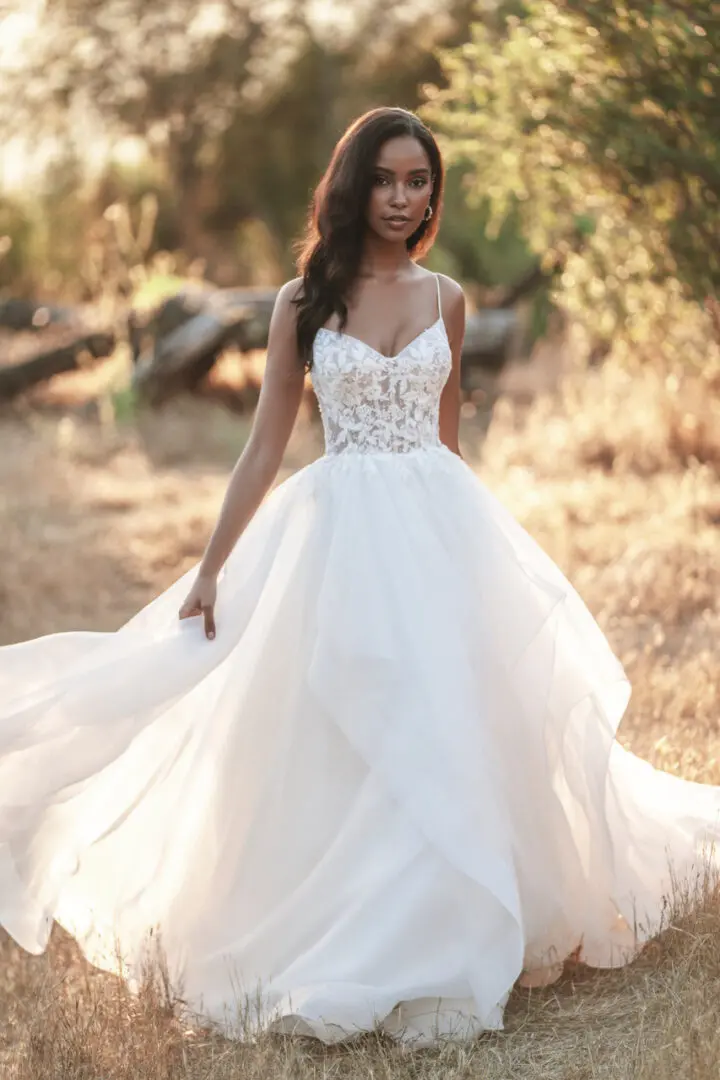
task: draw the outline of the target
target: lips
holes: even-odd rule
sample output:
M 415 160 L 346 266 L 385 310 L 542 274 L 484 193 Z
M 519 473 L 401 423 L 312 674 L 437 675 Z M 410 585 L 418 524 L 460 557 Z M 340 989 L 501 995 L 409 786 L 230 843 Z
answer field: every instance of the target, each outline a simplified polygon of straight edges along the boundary
M 407 223 L 410 219 L 407 217 L 399 215 L 393 215 L 385 218 L 385 220 L 396 224 Z

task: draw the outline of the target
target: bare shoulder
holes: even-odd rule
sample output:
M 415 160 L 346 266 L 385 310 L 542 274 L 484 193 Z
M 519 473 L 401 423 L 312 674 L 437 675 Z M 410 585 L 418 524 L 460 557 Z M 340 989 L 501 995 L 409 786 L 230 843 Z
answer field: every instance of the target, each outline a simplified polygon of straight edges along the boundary
M 463 317 L 465 310 L 465 294 L 460 284 L 448 275 L 439 272 L 437 275 L 440 285 L 440 291 L 443 309 L 448 316 Z
M 459 358 L 465 335 L 466 310 L 465 295 L 461 285 L 448 275 L 438 273 L 442 311 L 442 315 L 449 341 L 454 355 Z
M 285 282 L 281 287 L 279 291 L 278 296 L 282 295 L 284 299 L 289 300 L 295 299 L 301 294 L 303 281 L 302 275 Z
M 302 277 L 285 282 L 277 291 L 273 307 L 270 325 L 270 337 L 269 344 L 277 340 L 280 336 L 286 339 L 295 334 L 297 323 L 297 306 L 294 301 L 301 295 Z
M 297 305 L 293 302 L 301 293 L 302 278 L 296 278 L 284 283 L 277 291 L 269 323 L 267 347 L 266 374 L 280 372 L 294 376 L 303 367 L 299 363 L 297 336 Z
M 303 277 L 297 277 L 293 279 L 285 282 L 279 289 L 276 295 L 275 304 L 275 310 L 280 314 L 288 314 L 293 313 L 296 309 L 295 300 L 301 295 L 302 291 Z

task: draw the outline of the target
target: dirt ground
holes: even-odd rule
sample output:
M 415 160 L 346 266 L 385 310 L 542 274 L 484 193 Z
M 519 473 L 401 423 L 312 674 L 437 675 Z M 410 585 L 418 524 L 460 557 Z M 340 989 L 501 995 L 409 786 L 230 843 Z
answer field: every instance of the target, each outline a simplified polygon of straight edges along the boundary
M 502 397 L 483 445 L 477 416 L 463 418 L 461 441 L 465 457 L 568 575 L 607 634 L 633 682 L 633 697 L 619 734 L 622 742 L 658 766 L 691 779 L 720 784 L 720 412 L 709 391 L 691 381 L 679 385 L 652 372 L 631 376 L 610 367 L 564 381 L 562 391 L 537 397 L 529 407 Z M 132 1003 L 112 979 L 90 971 L 59 931 L 45 957 L 29 958 L 0 931 L 0 1075 L 25 1080 L 192 1078 L 349 1076 L 572 1080 L 583 1078 L 717 1077 L 720 1064 L 720 906 L 711 897 L 705 910 L 683 921 L 625 972 L 596 975 L 572 972 L 551 990 L 513 995 L 505 1035 L 480 1040 L 477 1047 L 408 1057 L 376 1040 L 347 1051 L 269 1044 L 251 1051 L 182 1037 L 159 1008 Z M 179 400 L 161 411 L 115 420 L 107 408 L 86 408 L 105 375 L 83 373 L 56 380 L 53 389 L 0 415 L 0 644 L 73 628 L 113 630 L 193 565 L 201 554 L 251 421 L 204 400 Z M 278 481 L 322 452 L 321 432 L 305 417 L 295 431 Z

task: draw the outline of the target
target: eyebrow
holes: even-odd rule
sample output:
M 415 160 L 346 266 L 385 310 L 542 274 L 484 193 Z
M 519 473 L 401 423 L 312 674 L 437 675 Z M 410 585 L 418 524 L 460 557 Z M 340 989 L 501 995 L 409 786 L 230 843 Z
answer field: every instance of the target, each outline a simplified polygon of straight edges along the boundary
M 410 174 L 425 174 L 429 175 L 430 169 L 426 167 L 422 167 L 409 170 Z M 376 171 L 380 171 L 391 174 L 395 175 L 395 171 L 384 166 L 378 165 L 376 167 Z

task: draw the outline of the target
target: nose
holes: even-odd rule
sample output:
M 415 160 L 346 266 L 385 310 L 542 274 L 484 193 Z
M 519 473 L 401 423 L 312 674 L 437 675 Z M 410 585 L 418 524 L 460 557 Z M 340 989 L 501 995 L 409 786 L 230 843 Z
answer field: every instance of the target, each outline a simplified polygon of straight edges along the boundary
M 390 201 L 393 207 L 403 207 L 407 205 L 408 200 L 404 185 L 402 182 L 398 182 L 393 185 Z

